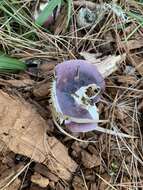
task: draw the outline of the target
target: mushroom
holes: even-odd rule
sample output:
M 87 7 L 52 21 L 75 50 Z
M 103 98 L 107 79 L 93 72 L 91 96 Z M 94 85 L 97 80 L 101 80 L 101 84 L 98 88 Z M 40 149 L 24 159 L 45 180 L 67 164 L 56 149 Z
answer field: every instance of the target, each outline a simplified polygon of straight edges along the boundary
M 97 125 L 101 122 L 107 122 L 107 120 L 99 120 L 99 112 L 96 103 L 101 100 L 101 95 L 105 88 L 105 84 L 103 76 L 101 75 L 96 66 L 92 64 L 85 60 L 69 60 L 57 65 L 55 68 L 55 76 L 52 83 L 51 94 L 52 113 L 53 119 L 58 128 L 65 134 L 77 140 L 82 141 L 84 140 L 78 139 L 71 135 L 64 130 L 60 125 L 64 125 L 72 132 L 86 132 L 95 130 L 101 132 L 107 133 L 113 135 L 120 136 L 118 137 L 136 138 L 127 134 L 120 133 L 116 130 L 112 130 L 103 128 Z

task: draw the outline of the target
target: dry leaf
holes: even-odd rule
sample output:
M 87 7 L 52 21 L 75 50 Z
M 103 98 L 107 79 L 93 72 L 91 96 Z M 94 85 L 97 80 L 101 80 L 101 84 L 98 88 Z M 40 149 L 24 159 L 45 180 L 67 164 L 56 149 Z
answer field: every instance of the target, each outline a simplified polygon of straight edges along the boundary
M 61 178 L 65 180 L 69 180 L 72 173 L 77 169 L 77 164 L 69 157 L 67 148 L 62 144 L 54 137 L 50 137 L 46 135 L 46 127 L 47 125 L 45 121 L 36 111 L 35 107 L 25 102 L 26 101 L 15 96 L 11 96 L 1 90 L 0 93 L 0 121 L 1 125 L 0 134 L 1 139 L 4 141 L 11 151 L 20 154 L 27 156 L 36 161 L 45 164 L 50 170 Z
M 106 57 L 103 57 L 102 60 L 99 58 L 97 58 L 97 54 L 90 53 L 86 52 L 82 52 L 79 54 L 85 58 L 85 60 L 86 60 L 90 62 L 91 63 L 95 64 L 99 71 L 103 76 L 104 78 L 108 76 L 117 70 L 118 70 L 118 68 L 119 64 L 125 60 L 126 56 L 126 54 L 115 56 L 117 55 L 110 55 Z

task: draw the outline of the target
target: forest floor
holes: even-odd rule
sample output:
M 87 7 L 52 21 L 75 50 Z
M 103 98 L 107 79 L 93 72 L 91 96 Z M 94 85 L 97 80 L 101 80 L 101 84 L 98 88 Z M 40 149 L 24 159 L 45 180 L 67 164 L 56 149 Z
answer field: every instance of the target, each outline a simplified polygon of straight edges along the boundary
M 143 17 L 143 1 L 135 0 L 94 1 L 76 0 L 63 1 L 62 6 L 58 0 L 52 6 L 59 6 L 61 9 L 54 9 L 53 20 L 50 24 L 48 22 L 42 27 L 36 24 L 35 19 L 39 13 L 41 4 L 48 1 L 32 0 L 1 0 L 0 5 L 0 49 L 4 54 L 22 61 L 27 65 L 27 69 L 19 72 L 14 72 L 2 71 L 0 66 L 0 181 L 0 190 L 103 190 L 107 189 L 114 190 L 139 190 L 143 189 L 143 110 Z M 110 122 L 98 124 L 103 128 L 121 132 L 130 135 L 132 138 L 127 138 L 94 131 L 72 135 L 81 140 L 80 142 L 61 132 L 56 126 L 52 118 L 50 99 L 51 97 L 51 83 L 53 79 L 54 68 L 58 64 L 70 59 L 84 59 L 94 64 L 100 61 L 102 69 L 104 61 L 104 67 L 109 67 L 109 73 L 105 78 L 105 89 L 97 105 L 101 118 Z M 89 17 L 94 14 L 93 18 L 84 18 L 81 11 L 86 8 L 89 12 Z M 89 141 L 91 140 L 95 142 L 84 142 L 84 140 Z M 51 9 L 47 9 L 50 13 Z

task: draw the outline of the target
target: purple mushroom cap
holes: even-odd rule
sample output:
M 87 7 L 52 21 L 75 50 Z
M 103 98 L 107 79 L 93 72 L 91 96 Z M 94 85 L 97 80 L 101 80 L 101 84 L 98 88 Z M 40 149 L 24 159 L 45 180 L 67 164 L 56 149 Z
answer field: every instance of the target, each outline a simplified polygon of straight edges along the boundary
M 56 85 L 56 94 L 60 109 L 64 115 L 67 115 L 75 118 L 92 119 L 92 118 L 87 109 L 85 109 L 80 105 L 76 102 L 72 95 L 73 94 L 82 87 L 87 86 L 91 84 L 95 84 L 100 87 L 101 91 L 103 91 L 105 87 L 105 84 L 104 79 L 97 69 L 96 66 L 84 60 L 69 60 L 71 61 L 66 61 L 60 64 L 59 64 L 55 67 Z M 96 124 L 82 124 L 71 122 L 67 122 L 66 125 L 71 131 L 75 132 L 84 132 L 93 130 L 96 126 Z M 99 101 L 100 97 L 100 93 L 99 95 L 97 95 L 93 101 L 94 104 Z

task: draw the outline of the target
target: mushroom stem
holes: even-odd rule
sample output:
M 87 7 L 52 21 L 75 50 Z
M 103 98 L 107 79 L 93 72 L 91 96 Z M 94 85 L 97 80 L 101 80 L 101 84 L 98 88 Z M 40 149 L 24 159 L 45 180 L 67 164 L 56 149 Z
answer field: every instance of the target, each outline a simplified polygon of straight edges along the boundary
M 117 131 L 115 131 L 108 129 L 97 126 L 96 125 L 95 131 L 101 132 L 104 133 L 111 135 L 117 136 L 121 138 L 121 137 L 124 138 L 122 137 L 127 138 L 137 138 L 136 136 L 132 136 L 124 133 L 121 133 Z M 91 124 L 92 123 L 97 123 L 97 121 L 92 119 L 86 119 L 76 118 L 67 116 L 63 115 L 65 116 L 62 115 L 61 117 L 65 119 L 63 120 L 67 120 L 67 119 L 73 122 L 80 123 L 80 124 L 87 123 Z M 76 140 L 80 140 L 80 142 L 95 142 L 93 141 L 87 141 L 79 139 L 70 134 L 63 129 L 57 122 L 55 117 L 54 116 L 53 114 L 53 120 L 55 124 L 61 132 Z M 109 120 L 99 120 L 98 123 L 100 122 L 104 123 L 102 122 L 109 122 Z
M 96 141 L 83 140 L 76 137 L 67 132 L 60 126 L 56 120 L 56 119 L 53 114 L 53 120 L 57 128 L 65 135 L 77 141 L 87 143 L 91 143 L 89 142 L 95 143 Z

